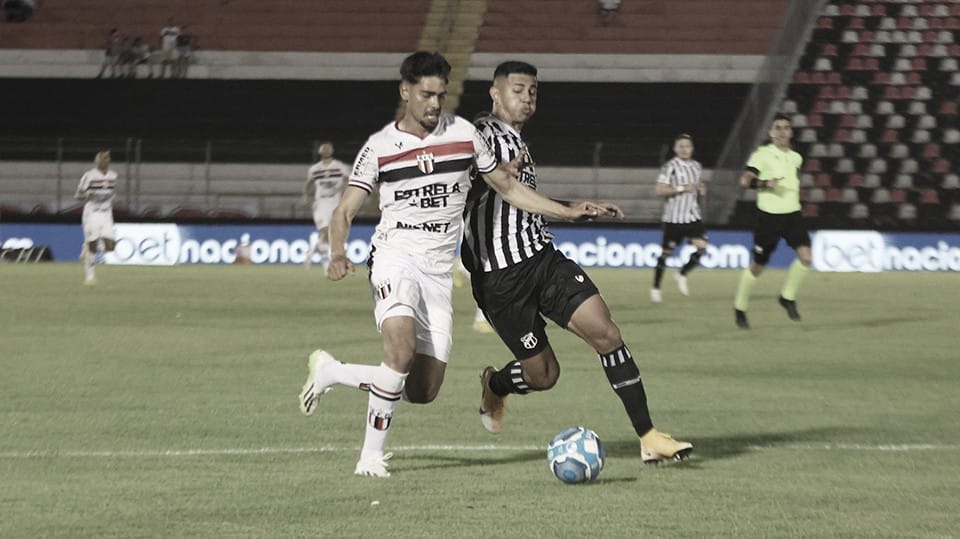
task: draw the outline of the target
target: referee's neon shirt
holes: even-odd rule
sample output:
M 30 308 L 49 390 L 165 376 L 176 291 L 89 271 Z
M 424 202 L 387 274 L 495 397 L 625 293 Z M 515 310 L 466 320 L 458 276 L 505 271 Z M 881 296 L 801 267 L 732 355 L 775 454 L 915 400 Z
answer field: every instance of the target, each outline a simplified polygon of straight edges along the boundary
M 800 211 L 801 207 L 799 196 L 799 182 L 798 173 L 802 164 L 803 160 L 800 154 L 792 150 L 781 150 L 772 143 L 759 147 L 750 157 L 746 167 L 758 170 L 758 179 L 762 181 L 778 178 L 777 186 L 773 190 L 767 189 L 759 190 L 757 194 L 757 207 L 764 212 L 775 214 L 784 214 Z

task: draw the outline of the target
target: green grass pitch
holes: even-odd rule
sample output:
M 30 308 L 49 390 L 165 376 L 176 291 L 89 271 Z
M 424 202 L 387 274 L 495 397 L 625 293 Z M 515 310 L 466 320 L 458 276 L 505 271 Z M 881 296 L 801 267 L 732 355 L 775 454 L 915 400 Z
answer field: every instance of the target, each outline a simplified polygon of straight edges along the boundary
M 667 275 L 662 305 L 647 301 L 652 271 L 591 270 L 639 363 L 657 427 L 696 444 L 691 461 L 652 468 L 643 466 L 635 436 L 591 349 L 555 326 L 549 331 L 563 369 L 559 384 L 550 392 L 509 399 L 504 433 L 487 434 L 479 423 L 479 372 L 486 364 L 501 366 L 510 358 L 497 337 L 472 332 L 473 303 L 467 288 L 455 289 L 455 345 L 443 391 L 434 403 L 424 406 L 401 403 L 388 444 L 395 454 L 388 480 L 352 476 L 362 436 L 367 394 L 340 386 L 322 398 L 317 415 L 303 418 L 296 405 L 309 351 L 322 346 L 342 360 L 378 363 L 380 352 L 364 270 L 337 284 L 301 267 L 98 267 L 98 286 L 85 289 L 78 264 L 5 265 L 0 273 L 0 538 L 199 537 L 957 537 L 960 508 L 960 335 L 957 273 L 810 274 L 798 300 L 803 322 L 790 322 L 775 300 L 785 273 L 771 270 L 757 284 L 750 309 L 751 331 L 736 330 L 731 309 L 737 272 L 701 270 L 690 275 L 691 297 L 681 297 Z M 596 430 L 607 446 L 608 460 L 599 480 L 580 486 L 566 486 L 552 477 L 545 462 L 545 445 L 557 431 L 578 424 Z

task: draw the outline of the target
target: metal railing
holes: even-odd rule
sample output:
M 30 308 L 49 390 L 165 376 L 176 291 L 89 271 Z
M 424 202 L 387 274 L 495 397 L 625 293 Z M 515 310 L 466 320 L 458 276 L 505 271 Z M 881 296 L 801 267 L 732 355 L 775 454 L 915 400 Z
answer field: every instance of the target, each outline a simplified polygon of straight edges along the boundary
M 710 206 L 705 210 L 707 223 L 726 223 L 734 208 L 740 191 L 737 183 L 748 157 L 766 135 L 769 126 L 814 27 L 817 17 L 829 0 L 792 0 L 784 16 L 784 22 L 769 51 L 748 97 L 719 155 L 712 179 Z

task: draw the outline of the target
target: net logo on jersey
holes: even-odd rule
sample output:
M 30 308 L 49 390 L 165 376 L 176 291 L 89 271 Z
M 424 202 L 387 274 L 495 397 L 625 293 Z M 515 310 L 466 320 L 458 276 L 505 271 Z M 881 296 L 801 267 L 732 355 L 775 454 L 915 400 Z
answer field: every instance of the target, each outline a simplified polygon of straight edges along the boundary
M 420 171 L 425 174 L 432 174 L 434 170 L 435 159 L 435 155 L 430 152 L 424 152 L 416 156 L 417 162 L 417 166 Z

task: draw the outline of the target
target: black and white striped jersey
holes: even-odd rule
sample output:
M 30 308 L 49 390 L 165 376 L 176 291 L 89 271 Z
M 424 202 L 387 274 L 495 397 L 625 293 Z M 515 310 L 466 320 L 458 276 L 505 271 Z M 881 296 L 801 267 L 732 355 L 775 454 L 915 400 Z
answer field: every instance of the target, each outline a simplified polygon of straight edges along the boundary
M 698 201 L 698 189 L 682 193 L 666 198 L 661 218 L 662 222 L 680 224 L 700 221 L 702 218 Z M 657 181 L 675 188 L 682 185 L 691 184 L 699 184 L 701 180 L 702 165 L 694 159 L 683 160 L 678 157 L 674 157 L 663 166 Z
M 510 205 L 477 174 L 475 173 L 464 214 L 464 237 L 461 254 L 465 267 L 472 272 L 500 270 L 531 258 L 549 244 L 553 237 L 544 218 L 538 214 L 532 214 Z M 511 126 L 492 115 L 484 115 L 474 122 L 482 136 L 487 142 L 501 165 L 507 164 L 519 155 L 523 147 L 523 142 L 518 132 Z M 531 157 L 526 153 L 518 180 L 532 189 L 537 188 L 535 166 Z

